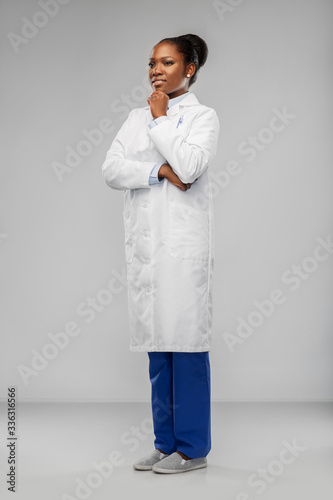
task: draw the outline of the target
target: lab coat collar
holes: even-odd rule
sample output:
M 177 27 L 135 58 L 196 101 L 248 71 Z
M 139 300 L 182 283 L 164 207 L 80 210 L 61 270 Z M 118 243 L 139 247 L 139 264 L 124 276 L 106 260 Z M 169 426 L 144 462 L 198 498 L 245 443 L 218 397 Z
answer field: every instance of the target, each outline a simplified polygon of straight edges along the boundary
M 197 98 L 194 93 L 190 92 L 187 96 L 182 99 L 179 103 L 176 103 L 169 108 L 167 110 L 167 116 L 171 116 L 176 115 L 179 111 L 179 107 L 184 106 L 200 105 L 200 104 Z M 149 105 L 143 108 L 147 110 L 148 116 L 149 114 L 152 118 L 150 111 L 150 107 Z

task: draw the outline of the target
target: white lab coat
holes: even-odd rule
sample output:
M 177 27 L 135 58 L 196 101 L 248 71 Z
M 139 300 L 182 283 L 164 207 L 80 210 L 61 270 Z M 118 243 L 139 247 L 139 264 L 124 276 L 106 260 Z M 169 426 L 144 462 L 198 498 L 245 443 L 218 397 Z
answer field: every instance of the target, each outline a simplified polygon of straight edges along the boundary
M 111 188 L 124 190 L 124 205 L 123 216 L 125 232 L 125 250 L 127 266 L 128 299 L 131 351 L 155 351 L 198 352 L 211 350 L 212 304 L 212 275 L 214 256 L 213 214 L 209 175 L 207 169 L 216 153 L 219 130 L 219 121 L 215 110 L 201 104 L 192 92 L 167 110 L 168 119 L 150 129 L 147 124 L 153 120 L 149 106 L 132 109 L 113 141 L 102 166 L 103 179 Z M 149 176 L 154 165 L 159 161 L 167 162 L 184 183 L 193 183 L 190 189 L 184 192 L 165 179 L 158 184 L 149 185 Z

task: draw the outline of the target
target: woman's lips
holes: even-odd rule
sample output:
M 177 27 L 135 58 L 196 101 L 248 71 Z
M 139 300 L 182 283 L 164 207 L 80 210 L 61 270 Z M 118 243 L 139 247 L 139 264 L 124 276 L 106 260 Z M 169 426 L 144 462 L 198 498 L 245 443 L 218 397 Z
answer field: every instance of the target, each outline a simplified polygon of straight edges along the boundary
M 158 80 L 160 79 L 156 80 L 153 82 L 153 85 L 157 86 L 155 85 L 160 85 L 166 81 L 164 80 Z

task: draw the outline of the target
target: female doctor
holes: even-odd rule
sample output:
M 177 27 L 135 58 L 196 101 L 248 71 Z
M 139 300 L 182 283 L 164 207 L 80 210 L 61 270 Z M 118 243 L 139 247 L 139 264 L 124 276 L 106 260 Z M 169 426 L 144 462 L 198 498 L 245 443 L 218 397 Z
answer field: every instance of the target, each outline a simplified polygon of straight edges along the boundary
M 213 246 L 213 212 L 208 168 L 216 153 L 219 130 L 219 121 L 215 110 L 200 103 L 189 88 L 196 80 L 199 69 L 206 61 L 208 50 L 205 41 L 197 35 L 189 34 L 160 40 L 151 51 L 148 65 L 149 78 L 153 91 L 147 100 L 148 106 L 131 110 L 112 143 L 101 169 L 107 186 L 124 191 L 124 205 L 125 249 L 127 269 L 130 340 L 129 350 L 148 353 L 152 411 L 155 439 L 153 452 L 133 464 L 136 470 L 152 470 L 159 473 L 176 473 L 207 467 L 207 455 L 211 448 L 211 416 L 210 407 L 211 393 L 209 352 L 211 348 Z

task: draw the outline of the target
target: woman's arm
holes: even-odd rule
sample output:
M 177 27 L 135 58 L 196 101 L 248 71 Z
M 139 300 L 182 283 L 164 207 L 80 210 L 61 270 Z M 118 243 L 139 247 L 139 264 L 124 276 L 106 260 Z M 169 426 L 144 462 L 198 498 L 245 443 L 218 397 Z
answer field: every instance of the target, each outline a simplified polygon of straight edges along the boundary
M 102 166 L 102 171 L 103 177 L 107 185 L 114 189 L 123 190 L 127 189 L 150 188 L 149 179 L 151 172 L 157 161 L 147 161 L 143 162 L 134 160 L 125 159 L 124 154 L 124 144 L 126 136 L 129 130 L 131 120 L 133 117 L 133 112 L 136 110 L 131 110 L 126 121 L 123 124 L 113 141 L 110 148 L 107 153 L 106 158 Z
M 162 164 L 159 170 L 158 177 L 167 179 L 168 181 L 180 189 L 180 190 L 185 191 L 191 187 L 191 183 L 186 184 L 181 181 L 178 176 L 173 170 L 169 164 L 165 163 L 163 164 Z
M 193 183 L 204 171 L 212 160 L 216 153 L 219 130 L 219 122 L 218 117 L 214 109 L 210 108 L 204 108 L 194 118 L 188 135 L 185 140 L 179 129 L 176 129 L 170 120 L 165 120 L 157 126 L 152 128 L 147 133 L 160 153 L 166 160 L 173 170 L 184 184 Z

